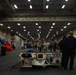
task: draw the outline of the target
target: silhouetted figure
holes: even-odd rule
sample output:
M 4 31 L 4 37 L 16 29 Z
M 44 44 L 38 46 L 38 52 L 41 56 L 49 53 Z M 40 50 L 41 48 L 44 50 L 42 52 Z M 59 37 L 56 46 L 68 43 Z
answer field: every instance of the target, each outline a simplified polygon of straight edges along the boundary
M 53 46 L 51 42 L 48 47 L 48 48 L 52 53 L 52 50 Z
M 64 69 L 67 69 L 69 60 L 70 60 L 69 67 L 70 70 L 73 70 L 73 67 L 75 55 L 76 43 L 76 38 L 73 37 L 73 33 L 72 30 L 69 34 L 69 36 L 64 40 L 65 50 L 65 62 Z
M 1 50 L 1 56 L 2 56 L 6 55 L 6 51 L 5 44 L 5 40 L 4 40 L 0 38 Z
M 53 51 L 56 52 L 57 45 L 55 40 L 54 42 L 53 45 Z
M 5 46 L 1 46 L 1 56 L 7 55 L 6 54 L 6 50 Z
M 40 40 L 37 45 L 39 52 L 41 52 L 43 48 L 43 44 Z
M 66 37 L 66 35 L 64 35 L 63 38 L 59 43 L 60 50 L 62 53 L 61 65 L 62 66 L 64 67 L 65 56 L 65 52 L 64 41 Z

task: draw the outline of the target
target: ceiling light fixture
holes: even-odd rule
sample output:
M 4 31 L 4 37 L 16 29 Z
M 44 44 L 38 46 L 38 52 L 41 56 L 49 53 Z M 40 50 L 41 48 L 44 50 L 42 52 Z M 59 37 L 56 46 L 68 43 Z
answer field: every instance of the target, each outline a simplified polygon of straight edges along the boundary
M 20 23 L 17 23 L 18 26 L 20 26 Z
M 38 27 L 41 28 L 41 26 Z
M 64 0 L 67 1 L 69 0 Z
M 21 34 L 19 32 L 19 36 L 21 36 Z
M 16 33 L 18 33 L 17 31 Z
M 68 25 L 72 24 L 70 23 L 66 24 Z
M 39 29 L 36 30 L 39 31 Z
M 57 36 L 58 35 L 58 31 L 56 31 Z
M 38 32 L 38 38 L 40 38 L 40 34 Z
M 30 35 L 30 32 L 28 30 L 27 35 L 31 36 Z
M 46 37 L 47 39 L 49 35 L 49 32 Z
M 12 27 L 8 26 L 8 30 L 9 29 Z
M 55 37 L 55 33 L 53 36 Z
M 50 34 L 50 31 L 47 33 Z
M 38 23 L 35 24 L 38 25 Z
M 1 24 L 0 22 L 0 26 L 3 26 L 2 22 Z
M 55 25 L 55 23 L 52 23 L 52 25 Z
M 25 28 L 24 31 L 26 31 Z
M 28 2 L 31 2 L 31 0 L 28 0 Z
M 26 28 L 24 25 L 23 28 Z
M 64 26 L 64 28 L 67 28 L 67 26 Z
M 63 29 L 60 30 L 63 31 Z
M 50 27 L 53 28 L 53 26 Z
M 33 40 L 35 39 L 31 36 L 29 37 Z
M 30 5 L 30 9 L 32 9 L 32 5 Z
M 49 5 L 46 5 L 46 9 L 48 9 Z
M 51 0 L 46 0 L 47 2 Z
M 62 8 L 63 10 L 65 7 L 65 5 L 63 5 Z
M 52 29 L 49 30 L 52 31 Z
M 14 31 L 12 30 L 11 30 L 12 32 Z
M 15 9 L 18 9 L 17 5 L 14 5 Z
M 42 31 L 38 32 L 41 33 L 41 32 Z

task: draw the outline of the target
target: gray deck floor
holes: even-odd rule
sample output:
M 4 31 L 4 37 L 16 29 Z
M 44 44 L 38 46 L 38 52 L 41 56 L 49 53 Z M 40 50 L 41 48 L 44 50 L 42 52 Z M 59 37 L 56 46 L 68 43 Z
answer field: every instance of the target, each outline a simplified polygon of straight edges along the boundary
M 20 64 L 20 59 L 19 55 L 21 51 L 22 53 L 22 50 L 17 51 L 16 49 L 15 51 L 13 51 L 9 53 L 5 56 L 0 56 L 0 75 L 76 75 L 76 60 L 75 58 L 74 70 L 73 71 L 67 70 L 63 70 L 63 68 L 59 67 L 48 67 L 44 68 L 38 67 L 29 68 L 21 69 Z

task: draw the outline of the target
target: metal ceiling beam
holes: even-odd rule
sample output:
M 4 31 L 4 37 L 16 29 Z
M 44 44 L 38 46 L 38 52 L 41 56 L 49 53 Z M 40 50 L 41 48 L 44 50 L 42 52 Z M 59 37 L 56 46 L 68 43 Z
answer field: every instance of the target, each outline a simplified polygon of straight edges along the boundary
M 16 12 L 15 9 L 8 0 L 5 0 L 5 1 L 10 8 L 11 8 L 13 12 Z
M 25 18 L 10 18 L 4 19 L 0 19 L 0 22 L 19 22 L 32 21 L 76 21 L 76 17 L 27 17 Z
M 18 16 L 18 17 L 25 17 L 28 16 L 28 17 L 33 16 L 34 17 L 36 16 L 37 17 L 37 16 L 40 16 L 41 17 L 43 16 L 45 17 L 47 16 L 47 17 L 50 17 L 50 16 L 76 16 L 76 13 L 75 12 L 62 11 L 60 12 L 60 10 L 55 10 L 56 11 L 52 10 L 52 12 L 49 11 L 48 9 L 48 12 L 42 12 L 43 10 L 41 11 L 32 12 L 30 11 L 31 13 L 29 13 L 29 11 L 28 12 L 24 11 L 25 13 L 22 12 L 21 13 L 16 13 L 13 15 L 13 17 L 15 16 L 16 17 Z M 20 12 L 19 10 L 18 12 Z M 53 12 L 54 11 L 54 12 Z

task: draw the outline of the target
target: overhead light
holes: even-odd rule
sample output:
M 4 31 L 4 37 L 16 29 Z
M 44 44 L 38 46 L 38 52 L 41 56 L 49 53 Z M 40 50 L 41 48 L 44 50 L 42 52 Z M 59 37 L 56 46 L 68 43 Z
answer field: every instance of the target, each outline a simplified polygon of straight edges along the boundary
M 26 28 L 24 25 L 23 28 Z
M 47 36 L 46 37 L 47 39 Z
M 26 31 L 25 28 L 24 31 Z
M 58 35 L 58 31 L 56 31 L 57 36 Z
M 47 2 L 51 0 L 46 0 Z
M 41 33 L 41 32 L 42 31 L 38 32 Z
M 47 39 L 49 35 L 49 32 L 46 37 Z
M 67 1 L 69 0 L 64 0 Z
M 64 26 L 64 28 L 67 28 L 67 26 Z
M 18 33 L 17 31 L 16 33 Z
M 38 25 L 38 23 L 35 24 Z
M 46 9 L 48 9 L 49 5 L 46 5 Z
M 33 40 L 35 39 L 31 36 L 29 37 Z
M 1 24 L 0 22 L 0 26 L 3 26 L 2 22 Z
M 27 35 L 31 36 L 30 35 L 30 32 L 28 31 Z
M 41 28 L 41 26 L 38 27 Z
M 52 29 L 49 30 L 52 31 Z
M 30 5 L 30 9 L 32 9 L 32 5 Z
M 32 40 L 34 40 L 35 41 L 33 37 Z
M 63 29 L 60 30 L 63 31 Z
M 36 30 L 39 31 L 39 29 Z
M 28 2 L 31 2 L 31 0 L 28 0 Z
M 40 34 L 38 32 L 38 38 L 40 38 Z
M 66 24 L 68 25 L 72 24 L 70 23 Z
M 53 36 L 55 37 L 55 33 Z
M 52 23 L 52 25 L 55 25 L 55 23 Z
M 19 36 L 21 36 L 21 34 L 19 32 Z
M 16 24 L 19 26 L 20 26 L 20 23 Z
M 13 31 L 12 29 L 11 31 Z
M 50 34 L 50 31 L 47 33 Z
M 8 26 L 8 30 L 9 29 L 12 27 Z
M 53 26 L 50 27 L 53 28 Z
M 15 9 L 18 9 L 17 5 L 14 5 Z
M 65 5 L 63 5 L 62 8 L 63 10 L 65 7 Z

